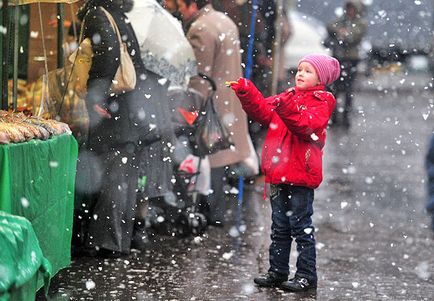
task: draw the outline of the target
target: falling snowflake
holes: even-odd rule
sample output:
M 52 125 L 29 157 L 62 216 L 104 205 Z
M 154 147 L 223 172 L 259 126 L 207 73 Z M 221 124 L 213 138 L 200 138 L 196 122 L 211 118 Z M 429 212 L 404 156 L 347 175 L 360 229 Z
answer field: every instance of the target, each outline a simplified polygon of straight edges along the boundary
M 94 281 L 90 280 L 87 280 L 85 284 L 87 290 L 89 290 L 94 289 L 96 285 Z
M 31 260 L 34 264 L 35 263 L 37 262 L 37 258 L 36 253 L 37 252 L 33 251 L 31 253 Z
M 232 251 L 230 252 L 225 252 L 222 256 L 225 260 L 229 260 L 234 254 Z
M 269 128 L 272 130 L 274 130 L 278 128 L 278 125 L 275 123 L 270 123 Z
M 431 276 L 429 263 L 426 261 L 422 261 L 424 262 L 420 262 L 416 268 L 415 267 L 416 275 L 420 278 L 426 280 L 428 280 L 430 277 Z
M 233 226 L 229 231 L 229 234 L 230 236 L 236 238 L 234 237 L 239 237 L 240 235 L 239 231 L 238 231 L 237 227 Z
M 324 248 L 325 246 L 326 245 L 320 242 L 317 242 L 315 247 L 316 247 L 317 250 L 320 250 Z
M 27 198 L 23 197 L 21 199 L 21 203 L 22 207 L 27 208 L 29 207 L 29 202 Z
M 53 168 L 57 168 L 59 165 L 60 164 L 56 161 L 50 161 L 49 164 L 50 167 Z
M 239 190 L 237 188 L 233 187 L 229 190 L 229 193 L 234 194 L 238 194 L 239 192 Z
M 250 295 L 254 293 L 255 291 L 255 286 L 251 284 L 245 284 L 242 288 L 242 292 L 247 295 Z
M 195 236 L 197 237 L 194 237 L 193 242 L 196 244 L 200 244 L 203 240 L 203 238 L 199 236 Z
M 313 229 L 311 228 L 306 228 L 305 227 L 304 232 L 309 235 L 310 234 L 312 233 Z
M 373 178 L 369 177 L 366 177 L 365 179 L 365 183 L 368 184 L 372 184 L 373 182 Z
M 168 80 L 167 78 L 162 78 L 158 80 L 158 83 L 161 85 L 165 85 Z

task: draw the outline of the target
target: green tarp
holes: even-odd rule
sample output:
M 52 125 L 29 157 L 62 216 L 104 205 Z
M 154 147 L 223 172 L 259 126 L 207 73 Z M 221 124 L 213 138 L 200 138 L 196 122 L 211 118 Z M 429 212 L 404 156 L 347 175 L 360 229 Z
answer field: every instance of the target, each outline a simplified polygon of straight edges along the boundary
M 16 144 L 0 145 L 0 210 L 16 215 L 26 217 L 31 223 L 38 239 L 43 254 L 52 265 L 53 275 L 70 264 L 70 252 L 72 232 L 72 226 L 74 199 L 74 190 L 76 167 L 78 149 L 76 139 L 71 135 L 61 135 L 45 141 L 33 140 L 29 142 Z
M 47 288 L 51 273 L 51 265 L 43 256 L 38 240 L 30 222 L 25 218 L 8 214 L 0 210 L 0 301 L 13 300 L 18 300 L 23 301 L 30 300 L 34 300 L 37 287 L 38 279 L 44 279 Z

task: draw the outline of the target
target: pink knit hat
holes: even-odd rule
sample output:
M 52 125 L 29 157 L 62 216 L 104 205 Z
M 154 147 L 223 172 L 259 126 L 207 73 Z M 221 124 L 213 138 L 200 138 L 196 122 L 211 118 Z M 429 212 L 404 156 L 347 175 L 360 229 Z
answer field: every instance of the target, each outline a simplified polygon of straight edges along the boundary
M 340 74 L 340 65 L 337 59 L 333 57 L 327 55 L 321 54 L 310 54 L 303 57 L 298 63 L 298 65 L 303 62 L 310 63 L 315 69 L 318 75 L 321 84 L 327 85 L 330 84 L 339 78 Z

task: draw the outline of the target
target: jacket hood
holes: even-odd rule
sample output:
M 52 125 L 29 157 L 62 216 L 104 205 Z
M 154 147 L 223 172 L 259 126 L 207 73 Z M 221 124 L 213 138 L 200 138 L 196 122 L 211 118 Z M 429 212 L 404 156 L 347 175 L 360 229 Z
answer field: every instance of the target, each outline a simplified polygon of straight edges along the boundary
M 134 5 L 134 0 L 89 0 L 85 2 L 85 3 L 79 10 L 77 14 L 78 20 L 82 21 L 87 12 L 91 9 L 99 6 L 103 7 L 109 11 L 118 11 L 122 13 L 126 13 L 132 10 L 132 9 Z

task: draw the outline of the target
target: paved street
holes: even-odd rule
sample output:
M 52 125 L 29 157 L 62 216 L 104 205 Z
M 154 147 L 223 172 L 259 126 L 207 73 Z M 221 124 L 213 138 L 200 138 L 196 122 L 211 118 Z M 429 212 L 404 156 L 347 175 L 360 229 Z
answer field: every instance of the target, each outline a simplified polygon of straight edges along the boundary
M 427 144 L 434 127 L 434 91 L 428 87 L 428 75 L 420 74 L 404 75 L 377 74 L 367 79 L 362 77 L 356 97 L 353 123 L 349 130 L 333 126 L 329 131 L 324 160 L 324 182 L 316 192 L 314 221 L 316 229 L 319 282 L 317 291 L 301 295 L 288 293 L 275 289 L 258 288 L 252 284 L 253 277 L 267 270 L 271 210 L 268 202 L 262 200 L 262 183 L 260 178 L 246 188 L 242 210 L 241 232 L 237 231 L 237 203 L 228 203 L 227 223 L 224 228 L 210 228 L 203 237 L 176 238 L 158 235 L 146 253 L 135 252 L 122 259 L 78 258 L 72 262 L 71 267 L 60 272 L 51 282 L 50 300 L 307 300 L 434 300 L 434 239 L 424 207 L 426 192 L 426 177 L 423 167 Z M 294 254 L 291 259 L 291 269 L 295 262 Z M 40 293 L 38 300 L 45 300 Z

